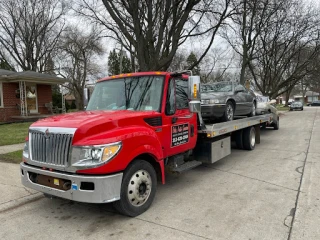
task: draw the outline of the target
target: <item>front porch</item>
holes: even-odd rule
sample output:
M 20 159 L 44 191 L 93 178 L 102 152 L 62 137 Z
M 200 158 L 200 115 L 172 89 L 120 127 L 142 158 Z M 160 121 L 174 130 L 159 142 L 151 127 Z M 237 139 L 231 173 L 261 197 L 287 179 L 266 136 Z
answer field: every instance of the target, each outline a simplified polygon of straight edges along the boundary
M 69 81 L 68 80 L 51 75 L 29 71 L 23 72 L 14 72 L 0 69 L 0 80 L 1 88 L 0 97 L 2 96 L 3 100 L 2 107 L 0 104 L 0 114 L 3 118 L 2 120 L 0 115 L 0 121 L 21 120 L 25 120 L 38 119 L 54 115 L 52 114 L 65 113 L 66 111 L 64 97 L 62 95 L 62 106 L 53 106 L 52 101 L 52 91 L 51 86 L 56 84 L 61 85 Z

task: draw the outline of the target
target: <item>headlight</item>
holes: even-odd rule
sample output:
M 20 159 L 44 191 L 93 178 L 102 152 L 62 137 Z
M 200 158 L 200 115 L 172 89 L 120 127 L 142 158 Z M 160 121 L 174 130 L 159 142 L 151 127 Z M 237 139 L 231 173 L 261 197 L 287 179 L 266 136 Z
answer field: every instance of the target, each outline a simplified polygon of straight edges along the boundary
M 121 148 L 122 144 L 121 142 L 117 142 L 115 143 L 103 145 L 93 146 L 73 147 L 71 160 L 72 166 L 79 168 L 83 168 L 96 167 L 106 163 L 112 159 L 119 151 Z
M 219 103 L 219 100 L 217 99 L 204 99 L 206 100 L 201 100 L 201 104 L 214 104 Z
M 24 145 L 23 152 L 23 158 L 28 159 L 29 157 L 29 143 L 27 140 Z
M 219 103 L 219 100 L 217 99 L 210 99 L 209 102 L 209 104 L 215 104 Z

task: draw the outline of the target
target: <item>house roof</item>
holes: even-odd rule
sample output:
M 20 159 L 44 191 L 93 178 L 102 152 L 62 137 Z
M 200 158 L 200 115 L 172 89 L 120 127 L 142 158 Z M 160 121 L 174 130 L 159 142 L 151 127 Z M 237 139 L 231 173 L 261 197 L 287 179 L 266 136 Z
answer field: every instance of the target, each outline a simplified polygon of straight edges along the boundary
M 312 96 L 316 97 L 320 95 L 319 93 L 311 91 L 307 91 L 305 94 L 306 97 L 311 97 Z M 294 98 L 301 98 L 304 96 L 300 93 L 299 95 L 294 95 Z
M 307 91 L 306 94 L 306 96 L 319 96 L 319 93 L 311 91 Z
M 63 84 L 70 81 L 69 79 L 61 78 L 54 75 L 45 74 L 32 71 L 16 72 L 0 69 L 0 81 L 5 82 L 15 82 L 22 81 L 35 83 L 48 84 Z

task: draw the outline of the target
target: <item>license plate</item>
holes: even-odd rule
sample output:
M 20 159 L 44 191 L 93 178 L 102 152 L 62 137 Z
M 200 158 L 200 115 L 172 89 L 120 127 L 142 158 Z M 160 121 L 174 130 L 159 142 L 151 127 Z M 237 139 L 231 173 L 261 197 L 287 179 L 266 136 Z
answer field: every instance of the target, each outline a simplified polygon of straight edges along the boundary
M 59 186 L 59 179 L 54 179 L 54 185 Z

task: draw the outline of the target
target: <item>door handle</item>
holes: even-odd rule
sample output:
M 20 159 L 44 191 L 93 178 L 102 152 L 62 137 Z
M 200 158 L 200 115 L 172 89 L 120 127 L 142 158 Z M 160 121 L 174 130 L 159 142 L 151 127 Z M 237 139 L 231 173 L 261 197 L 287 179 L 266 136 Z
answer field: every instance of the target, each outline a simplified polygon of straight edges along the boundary
M 173 124 L 177 122 L 178 118 L 177 117 L 173 117 L 171 118 L 172 124 Z

